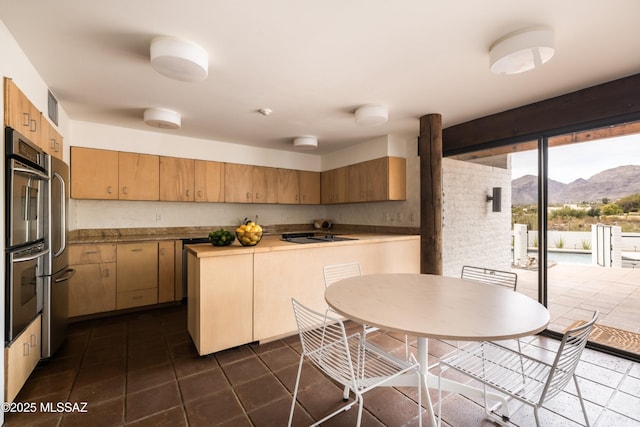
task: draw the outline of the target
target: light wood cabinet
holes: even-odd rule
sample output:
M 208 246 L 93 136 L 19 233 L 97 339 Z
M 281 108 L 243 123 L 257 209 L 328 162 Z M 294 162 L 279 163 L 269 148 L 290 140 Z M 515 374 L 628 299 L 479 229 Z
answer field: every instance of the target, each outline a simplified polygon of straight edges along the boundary
M 188 330 L 200 355 L 205 355 L 253 341 L 253 253 L 198 258 L 190 252 L 187 258 L 189 274 L 187 292 Z
M 408 236 L 404 238 L 380 239 L 376 241 L 361 240 L 347 245 L 338 244 L 304 245 L 291 250 L 255 251 L 253 260 L 254 276 L 254 315 L 254 341 L 264 342 L 294 334 L 297 330 L 290 299 L 295 298 L 306 305 L 323 313 L 326 308 L 324 294 L 325 288 L 322 275 L 323 266 L 351 262 L 360 262 L 363 274 L 394 273 L 420 273 L 420 239 L 416 236 Z M 304 268 L 291 267 L 304 265 Z
M 194 201 L 195 169 L 195 161 L 191 159 L 160 156 L 160 200 L 167 201 Z
M 14 341 L 10 346 L 5 348 L 5 363 L 4 370 L 5 380 L 4 387 L 5 393 L 3 401 L 9 403 L 13 401 L 41 358 L 41 317 L 39 314 L 32 322 Z
M 297 170 L 285 169 L 277 169 L 277 201 L 281 204 L 300 204 L 300 182 L 299 173 Z
M 143 242 L 141 243 L 117 244 L 117 253 L 116 308 L 121 309 L 158 303 L 158 242 Z
M 299 177 L 299 184 L 300 204 L 320 204 L 321 185 L 320 180 L 320 172 L 304 171 L 298 171 Z
M 224 201 L 230 203 L 251 203 L 253 200 L 253 166 L 240 164 L 229 163 L 225 164 L 224 193 Z
M 69 245 L 69 259 L 70 267 L 76 271 L 75 275 L 69 280 L 69 317 L 73 317 L 116 310 L 116 244 L 90 244 L 88 245 Z
M 195 202 L 223 202 L 225 199 L 224 195 L 225 185 L 225 164 L 221 162 L 199 160 L 195 160 Z
M 347 200 L 348 176 L 346 167 L 343 167 L 322 172 L 321 175 L 321 200 L 322 204 L 328 204 L 345 203 Z
M 63 138 L 53 126 L 44 118 L 42 118 L 42 140 L 43 144 L 42 148 L 47 152 L 53 156 L 58 158 L 62 160 L 63 152 Z
M 176 300 L 175 287 L 175 275 L 176 271 L 175 264 L 175 251 L 176 241 L 162 241 L 158 243 L 158 303 L 170 302 Z
M 121 200 L 159 200 L 159 157 L 155 155 L 142 154 L 125 152 L 118 152 L 118 177 L 119 187 L 118 198 Z
M 118 174 L 118 152 L 116 151 L 78 147 L 71 147 L 71 166 L 70 170 L 71 182 L 71 197 L 78 199 L 94 199 L 117 200 L 119 195 Z
M 385 157 L 355 164 L 327 171 L 321 173 L 321 200 L 323 204 L 347 203 L 381 201 L 406 200 L 406 159 L 395 157 Z
M 4 109 L 5 113 L 4 121 L 5 125 L 11 127 L 30 140 L 37 145 L 41 147 L 41 120 L 43 120 L 40 112 L 29 100 L 11 79 L 5 77 L 4 82 Z
M 278 168 L 257 166 L 253 166 L 252 178 L 253 182 L 252 189 L 253 187 L 253 203 L 272 203 L 270 204 L 278 203 Z

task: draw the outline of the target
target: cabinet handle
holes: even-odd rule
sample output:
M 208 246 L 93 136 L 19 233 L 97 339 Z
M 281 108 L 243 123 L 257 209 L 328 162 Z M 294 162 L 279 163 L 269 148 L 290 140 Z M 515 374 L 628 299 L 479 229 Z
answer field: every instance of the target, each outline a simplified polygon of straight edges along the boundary
M 143 298 L 143 296 L 141 295 L 136 295 L 135 297 L 134 295 L 132 299 L 135 300 L 139 300 Z
M 98 253 L 98 251 L 86 251 L 82 253 L 85 255 L 94 254 L 96 254 Z
M 123 187 L 123 194 L 128 194 L 128 187 L 124 186 L 126 187 Z
M 187 197 L 191 197 L 191 192 L 190 190 L 186 190 L 186 193 Z
M 25 342 L 24 344 L 23 342 L 23 356 L 28 356 L 30 353 L 30 344 Z
M 197 197 L 200 198 L 202 198 L 202 192 L 200 189 L 197 193 Z
M 29 126 L 31 121 L 30 116 L 30 114 L 26 112 L 24 112 L 23 115 L 23 126 L 27 127 Z
M 29 130 L 32 132 L 36 132 L 37 130 L 37 124 L 36 120 L 31 120 L 31 125 Z
M 107 193 L 110 194 L 111 194 L 113 190 L 112 186 L 108 186 L 107 189 Z
M 60 144 L 56 142 L 55 147 L 55 152 L 60 152 Z
M 247 192 L 246 195 L 247 200 L 250 200 L 251 198 L 251 193 Z
M 107 268 L 103 270 L 105 271 L 104 272 L 103 277 L 105 278 L 109 278 L 110 276 L 109 269 Z
M 255 196 L 255 200 L 259 200 L 259 193 L 256 193 Z
M 133 252 L 140 252 L 144 249 L 140 248 L 135 248 L 130 250 Z
M 52 138 L 50 140 L 50 147 L 48 148 L 54 149 L 52 150 L 57 151 L 56 146 L 57 146 L 56 139 Z
M 160 251 L 160 255 L 164 256 L 165 254 L 165 248 L 161 248 Z
M 32 347 L 36 347 L 38 344 L 38 336 L 35 334 L 31 334 L 30 339 L 30 346 Z

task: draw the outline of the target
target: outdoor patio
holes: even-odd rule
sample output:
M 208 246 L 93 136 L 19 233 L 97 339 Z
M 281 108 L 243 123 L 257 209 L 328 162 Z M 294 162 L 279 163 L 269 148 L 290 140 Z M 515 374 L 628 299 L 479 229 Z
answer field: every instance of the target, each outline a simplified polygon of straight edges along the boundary
M 588 319 L 595 308 L 601 311 L 597 324 L 640 334 L 640 268 L 607 268 L 574 264 L 558 264 L 548 269 L 549 307 L 551 314 L 551 322 L 549 329 L 561 332 L 575 321 Z M 537 290 L 538 272 L 534 270 L 519 269 L 515 268 L 512 270 L 518 274 L 517 290 L 537 300 Z

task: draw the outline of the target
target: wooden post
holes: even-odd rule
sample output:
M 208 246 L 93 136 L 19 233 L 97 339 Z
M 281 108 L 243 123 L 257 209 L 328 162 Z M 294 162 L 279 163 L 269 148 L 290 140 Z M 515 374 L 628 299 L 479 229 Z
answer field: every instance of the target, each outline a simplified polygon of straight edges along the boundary
M 420 132 L 418 142 L 418 152 L 420 159 L 420 176 L 421 200 L 420 204 L 421 212 L 421 273 L 435 274 L 442 275 L 443 270 L 442 261 L 442 214 L 443 200 L 442 177 L 442 119 L 440 114 L 430 114 L 420 117 Z

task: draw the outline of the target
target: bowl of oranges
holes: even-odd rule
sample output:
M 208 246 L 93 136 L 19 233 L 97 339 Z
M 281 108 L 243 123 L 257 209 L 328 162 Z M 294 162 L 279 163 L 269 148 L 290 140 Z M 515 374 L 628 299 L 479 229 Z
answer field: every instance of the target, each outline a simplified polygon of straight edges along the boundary
M 252 221 L 245 220 L 236 230 L 236 236 L 241 245 L 246 246 L 254 246 L 258 244 L 262 238 L 263 234 L 263 231 L 261 226 Z

